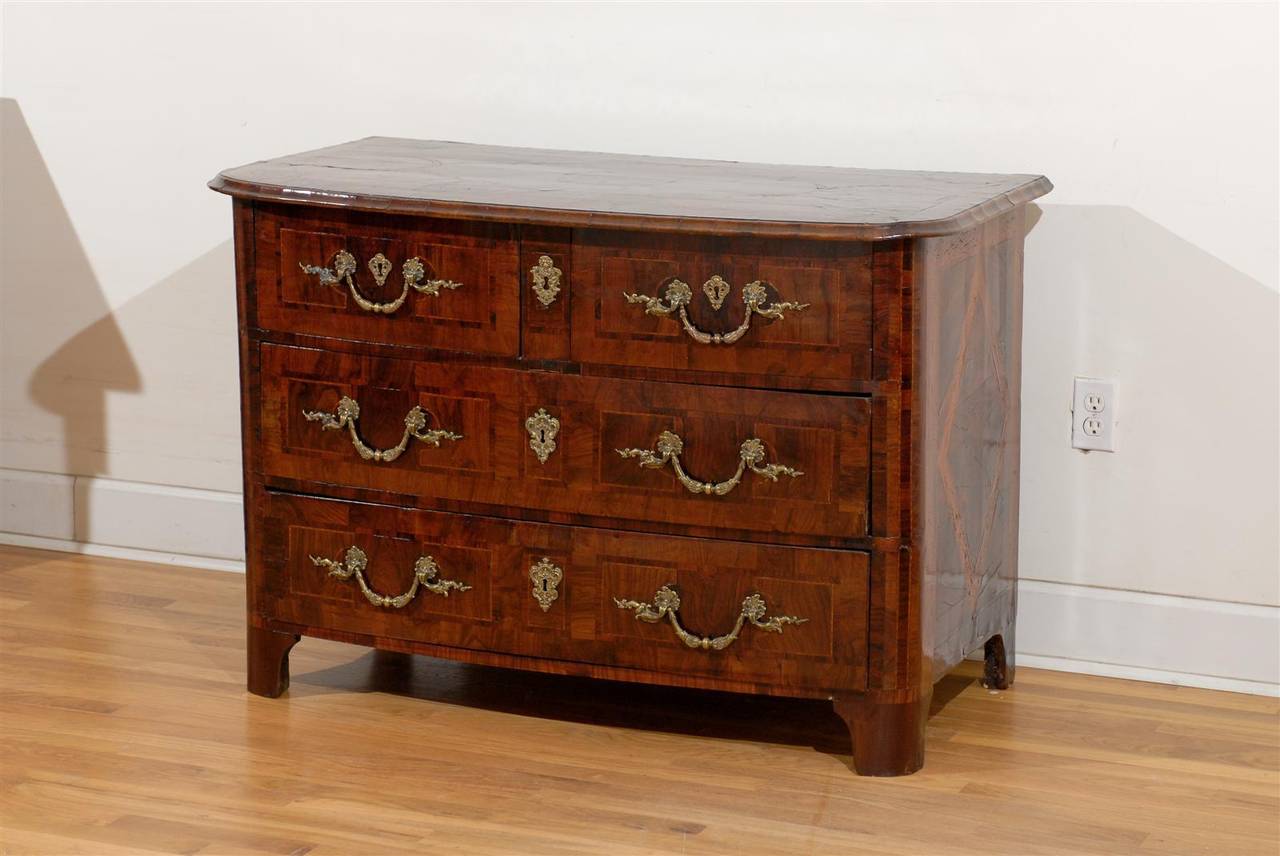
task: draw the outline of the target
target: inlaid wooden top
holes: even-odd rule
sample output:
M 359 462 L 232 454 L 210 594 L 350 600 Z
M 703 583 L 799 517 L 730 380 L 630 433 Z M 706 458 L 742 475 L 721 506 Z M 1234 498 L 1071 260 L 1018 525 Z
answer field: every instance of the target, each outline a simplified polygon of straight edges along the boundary
M 762 164 L 478 145 L 451 142 L 372 137 L 365 139 L 225 170 L 209 183 L 213 189 L 239 197 L 356 209 L 549 225 L 661 229 L 688 232 L 861 240 L 940 235 L 965 230 L 1046 193 L 1053 187 L 1044 176 L 883 170 Z

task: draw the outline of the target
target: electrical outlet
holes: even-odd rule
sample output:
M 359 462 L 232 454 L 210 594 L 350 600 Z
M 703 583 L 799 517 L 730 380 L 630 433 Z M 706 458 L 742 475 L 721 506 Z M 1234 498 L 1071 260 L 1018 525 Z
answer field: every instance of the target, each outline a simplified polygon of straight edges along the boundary
M 1116 448 L 1114 443 L 1116 402 L 1114 382 L 1075 377 L 1072 413 L 1072 448 L 1090 451 L 1104 451 L 1113 452 Z

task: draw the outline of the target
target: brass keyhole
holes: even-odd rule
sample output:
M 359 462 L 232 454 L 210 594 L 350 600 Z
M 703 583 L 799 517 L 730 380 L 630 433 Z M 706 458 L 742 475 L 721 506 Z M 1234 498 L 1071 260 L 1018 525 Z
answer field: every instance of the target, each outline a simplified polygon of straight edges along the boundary
M 560 429 L 560 421 L 552 416 L 544 409 L 540 408 L 537 412 L 525 420 L 525 426 L 530 438 L 530 447 L 534 452 L 540 463 L 545 464 L 548 458 L 556 449 L 555 439 Z
M 544 557 L 531 567 L 529 575 L 533 584 L 531 594 L 544 612 L 548 611 L 553 602 L 559 597 L 557 587 L 564 577 L 563 569 L 551 562 L 549 558 Z

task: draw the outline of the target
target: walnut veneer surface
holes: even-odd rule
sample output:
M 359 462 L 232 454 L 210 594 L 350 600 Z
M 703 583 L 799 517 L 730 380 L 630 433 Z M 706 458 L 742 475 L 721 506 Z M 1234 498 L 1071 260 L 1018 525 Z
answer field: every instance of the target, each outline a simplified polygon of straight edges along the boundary
M 865 240 L 892 237 L 948 234 L 972 227 L 1048 192 L 1052 186 L 1043 176 L 883 170 L 760 164 L 479 145 L 451 142 L 375 137 L 226 170 L 213 180 L 213 188 L 239 197 L 402 213 L 443 215 L 510 222 L 576 226 L 668 226 L 695 233 L 800 236 Z
M 971 651 L 986 647 L 986 681 L 1003 689 L 1012 679 L 1016 567 L 1022 248 L 1025 203 L 1050 189 L 1046 178 L 753 165 L 374 138 L 225 171 L 210 186 L 235 196 L 248 558 L 249 689 L 273 697 L 287 689 L 289 649 L 303 635 L 539 671 L 831 701 L 850 728 L 857 771 L 881 776 L 920 767 L 932 684 Z

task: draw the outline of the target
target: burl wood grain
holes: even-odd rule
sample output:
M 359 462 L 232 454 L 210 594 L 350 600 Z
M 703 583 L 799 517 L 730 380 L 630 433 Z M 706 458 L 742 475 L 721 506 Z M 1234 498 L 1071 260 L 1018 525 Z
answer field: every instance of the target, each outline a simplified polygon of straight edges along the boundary
M 747 385 L 767 384 L 770 378 L 854 380 L 871 376 L 871 245 L 577 230 L 574 234 L 574 308 L 570 357 L 580 363 L 665 369 L 675 378 L 695 378 L 701 372 L 735 373 L 752 378 Z M 737 329 L 747 315 L 741 289 L 752 281 L 766 282 L 770 303 L 786 301 L 808 305 L 772 320 L 753 314 L 749 331 L 733 345 L 699 343 L 688 336 L 678 318 L 647 315 L 642 304 L 628 303 L 623 292 L 663 298 L 668 284 L 678 278 L 693 290 L 693 300 L 686 310 L 692 324 L 702 332 L 723 334 Z M 717 275 L 731 287 L 718 310 L 703 290 L 704 284 Z M 530 348 L 529 357 L 542 356 Z
M 522 339 L 522 355 L 531 360 L 563 361 L 570 357 L 570 321 L 572 308 L 578 303 L 571 231 L 565 228 L 527 226 L 520 228 L 520 248 L 521 305 L 523 314 Z M 532 271 L 543 256 L 550 258 L 553 266 L 561 272 L 559 292 L 550 305 L 544 304 L 538 299 L 533 287 Z
M 519 244 L 515 227 L 497 224 L 421 219 L 409 221 L 358 212 L 321 211 L 293 206 L 264 206 L 255 216 L 257 322 L 267 329 L 366 341 L 387 345 L 403 345 L 515 357 L 520 345 Z M 410 289 L 404 304 L 392 314 L 371 312 L 356 305 L 346 284 L 322 285 L 318 276 L 304 272 L 301 265 L 332 268 L 335 255 L 343 249 L 353 255 L 358 267 L 353 277 L 360 293 L 370 302 L 393 302 L 403 290 L 402 265 L 412 257 L 422 261 L 425 279 L 457 281 L 461 286 L 432 295 Z M 383 284 L 379 287 L 367 263 L 380 252 L 392 266 Z
M 876 308 L 875 376 L 887 382 L 884 394 L 873 398 L 871 531 L 875 539 L 871 566 L 868 692 L 836 699 L 836 709 L 847 721 L 855 740 L 874 747 L 860 754 L 859 772 L 892 776 L 918 769 L 923 762 L 923 728 L 933 684 L 968 653 L 985 648 L 985 683 L 1002 690 L 1012 683 L 1016 604 L 1023 210 L 1019 209 L 979 228 L 952 237 L 877 244 L 874 255 Z
M 749 686 L 756 692 L 813 696 L 859 690 L 865 685 L 867 557 L 865 553 L 766 547 L 735 542 L 647 535 L 592 528 L 519 523 L 499 519 L 391 508 L 260 492 L 254 497 L 262 535 L 253 560 L 255 583 L 263 590 L 262 612 L 250 618 L 263 628 L 314 627 L 393 640 L 639 670 L 648 682 Z M 689 631 L 708 636 L 729 633 L 748 593 L 763 595 L 771 612 L 809 619 L 775 634 L 747 626 L 725 651 L 692 650 L 679 641 L 667 621 L 650 625 L 615 605 L 614 597 L 647 602 L 661 585 L 675 585 L 681 596 L 680 619 Z M 410 588 L 415 560 L 430 555 L 444 577 L 471 586 L 444 596 L 422 591 L 401 610 L 374 606 L 360 593 L 354 579 L 342 581 L 313 563 L 311 555 L 340 561 L 352 545 L 368 554 L 367 582 L 378 592 L 394 596 Z M 532 593 L 529 568 L 545 557 L 564 570 L 558 598 L 543 612 Z M 288 645 L 280 634 L 269 638 L 268 662 Z
M 651 522 L 749 533 L 755 539 L 786 541 L 796 536 L 827 536 L 850 541 L 866 534 L 868 467 L 868 405 L 866 399 L 638 382 L 476 366 L 370 358 L 265 344 L 261 346 L 260 432 L 263 474 L 270 484 L 277 479 L 364 488 L 420 497 L 423 503 L 451 499 L 521 517 L 523 508 L 562 512 L 640 528 Z M 693 494 L 678 482 L 670 466 L 652 470 L 619 455 L 616 449 L 653 449 L 662 431 L 675 431 L 684 441 L 682 464 L 689 474 L 704 481 L 726 481 L 737 471 L 741 443 L 753 437 L 764 441 L 768 462 L 780 462 L 804 473 L 771 481 L 748 470 L 739 485 L 724 496 Z M 344 394 L 360 403 L 359 431 L 365 442 L 380 449 L 394 446 L 403 435 L 405 414 L 416 405 L 428 414 L 428 428 L 443 428 L 463 436 L 438 447 L 414 441 L 398 460 L 378 463 L 362 460 L 345 431 L 325 430 L 304 418 L 303 411 L 333 411 Z M 543 464 L 531 449 L 525 420 L 542 408 L 561 422 L 555 449 Z
M 920 241 L 915 257 L 919 331 L 917 380 L 923 418 L 918 477 L 920 520 L 916 548 L 922 569 L 933 637 L 928 647 L 938 676 L 995 635 L 1011 634 L 1016 605 L 1019 473 L 1023 212 L 1019 210 L 962 235 Z
M 290 683 L 289 652 L 300 639 L 300 633 L 274 631 L 251 622 L 247 626 L 247 689 L 254 694 L 274 698 L 286 691 Z
M 373 139 L 229 171 L 212 184 L 235 197 L 247 531 L 250 687 L 267 696 L 284 690 L 289 649 L 298 634 L 531 670 L 745 692 L 832 698 L 854 739 L 854 765 L 861 774 L 898 775 L 919 769 L 933 684 L 967 653 L 985 649 L 984 682 L 1003 690 L 1014 678 L 1022 221 L 1025 202 L 1049 190 L 1046 179 L 773 167 Z M 728 629 L 747 590 L 759 590 L 779 611 L 825 616 L 778 635 L 745 631 L 740 646 L 718 660 L 682 647 L 666 624 L 646 625 L 610 605 L 613 595 L 646 601 L 665 582 L 681 586 L 689 628 L 709 636 Z M 313 552 L 336 560 L 353 543 L 370 553 L 372 580 L 389 594 L 405 589 L 416 556 L 425 548 L 473 589 L 390 614 L 310 564 Z M 808 302 L 811 307 L 753 327 L 735 345 L 697 345 L 673 319 L 653 318 L 621 298 L 624 290 L 659 296 L 673 276 L 694 288 L 690 318 L 700 329 L 721 333 L 742 321 L 742 284 L 767 280 L 773 299 Z M 464 289 L 411 298 L 396 316 L 370 315 L 298 271 L 298 262 L 327 265 L 342 247 L 358 256 L 360 285 L 374 299 L 395 288 L 404 256 L 419 255 L 433 276 L 464 281 Z M 651 448 L 663 429 L 682 435 L 686 470 L 702 481 L 730 477 L 743 439 L 760 437 L 771 460 L 804 470 L 804 477 L 769 483 L 751 473 L 725 498 L 690 494 L 668 469 L 648 470 L 614 453 L 618 447 Z M 413 405 L 465 439 L 432 448 L 416 442 L 393 464 L 360 460 L 345 432 L 322 431 L 302 410 L 332 410 L 344 394 L 361 403 L 360 434 L 375 448 L 395 445 Z M 536 609 L 526 576 L 535 552 L 563 565 L 570 585 L 551 611 Z M 544 464 L 531 451 L 523 421 L 540 407 L 562 422 L 556 450 Z M 530 270 L 544 254 L 561 270 L 561 292 L 549 307 L 535 300 Z M 397 267 L 380 293 L 363 265 L 378 251 Z M 732 285 L 722 309 L 712 308 L 701 287 L 715 273 Z
M 1052 186 L 1043 176 L 904 171 L 759 164 L 521 148 L 374 137 L 225 170 L 209 183 L 213 189 L 242 198 L 303 203 L 314 206 L 552 226 L 626 228 L 708 234 L 871 240 L 914 235 L 941 235 L 969 229 L 1048 192 Z

